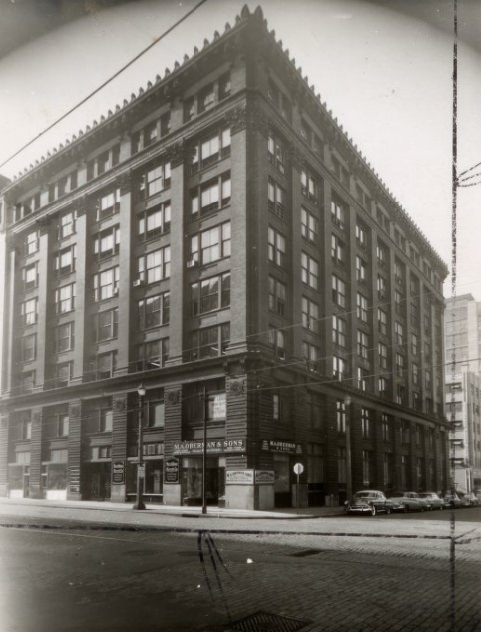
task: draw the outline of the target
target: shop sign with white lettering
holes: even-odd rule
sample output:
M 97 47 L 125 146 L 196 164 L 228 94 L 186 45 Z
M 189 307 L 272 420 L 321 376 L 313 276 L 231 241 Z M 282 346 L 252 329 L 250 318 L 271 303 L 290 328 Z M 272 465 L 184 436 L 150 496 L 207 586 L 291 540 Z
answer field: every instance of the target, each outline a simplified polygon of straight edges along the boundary
M 179 461 L 174 457 L 165 460 L 165 468 L 164 483 L 179 483 Z
M 226 471 L 226 484 L 245 484 L 249 485 L 254 483 L 254 472 L 251 468 L 247 470 L 238 470 Z
M 215 453 L 228 453 L 245 452 L 245 441 L 242 439 L 220 439 L 216 440 L 207 441 L 206 452 L 210 454 Z M 202 454 L 204 445 L 202 441 L 182 441 L 174 444 L 174 454 L 178 455 L 185 454 Z
M 125 463 L 122 461 L 117 461 L 112 463 L 112 484 L 123 484 L 125 481 Z
M 302 446 L 293 442 L 280 440 L 263 440 L 261 446 L 263 451 L 275 452 L 287 454 L 298 454 L 302 453 Z
M 255 484 L 274 484 L 275 480 L 275 474 L 273 470 L 255 470 Z

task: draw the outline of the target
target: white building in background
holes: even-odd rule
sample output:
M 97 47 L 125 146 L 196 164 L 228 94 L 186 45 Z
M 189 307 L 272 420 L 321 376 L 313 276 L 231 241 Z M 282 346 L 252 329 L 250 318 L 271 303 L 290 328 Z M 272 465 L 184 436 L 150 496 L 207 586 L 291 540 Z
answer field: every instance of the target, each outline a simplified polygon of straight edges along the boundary
M 446 301 L 445 325 L 446 389 L 446 415 L 453 424 L 451 436 L 451 457 L 454 461 L 454 475 L 457 490 L 469 492 L 481 490 L 481 418 L 480 414 L 481 398 L 481 302 L 476 302 L 472 295 L 466 294 Z M 454 373 L 452 366 L 453 359 L 456 363 Z

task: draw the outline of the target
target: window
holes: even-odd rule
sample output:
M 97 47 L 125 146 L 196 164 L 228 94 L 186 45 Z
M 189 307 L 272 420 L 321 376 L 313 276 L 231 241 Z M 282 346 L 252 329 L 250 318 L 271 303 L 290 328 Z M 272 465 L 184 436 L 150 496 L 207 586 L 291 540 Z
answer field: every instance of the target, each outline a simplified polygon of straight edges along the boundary
M 399 345 L 403 345 L 404 343 L 404 329 L 402 324 L 396 321 L 394 324 L 395 338 L 396 343 Z
M 319 182 L 318 178 L 314 176 L 305 169 L 301 169 L 301 193 L 310 200 L 316 203 L 319 201 L 319 195 L 320 189 Z
M 381 300 L 382 299 L 386 298 L 387 294 L 387 282 L 386 280 L 383 276 L 379 275 L 377 277 L 377 288 L 378 296 Z
M 60 386 L 67 385 L 70 381 L 72 377 L 73 373 L 73 362 L 63 362 L 56 365 L 55 370 L 56 386 Z
M 117 359 L 117 352 L 115 351 L 99 354 L 97 357 L 97 379 L 104 379 L 108 378 L 113 377 L 116 367 Z
M 405 276 L 405 266 L 400 261 L 396 260 L 395 259 L 394 267 L 394 271 L 395 283 L 399 285 L 404 286 Z
M 191 120 L 195 114 L 195 101 L 194 97 L 191 97 L 184 100 L 184 122 L 187 122 Z
M 200 262 L 202 265 L 211 263 L 225 257 L 230 256 L 231 250 L 231 226 L 229 221 L 193 236 L 191 240 L 191 249 L 192 261 L 198 262 L 200 257 Z
M 411 336 L 411 350 L 413 355 L 417 355 L 418 353 L 418 339 L 417 335 L 412 333 Z
M 419 307 L 416 302 L 415 304 L 413 301 L 410 305 L 410 322 L 412 326 L 418 328 L 419 326 Z
M 383 377 L 379 377 L 378 380 L 378 387 L 379 395 L 382 397 L 387 397 L 388 395 L 388 382 L 387 378 Z
M 101 409 L 99 412 L 99 432 L 112 432 L 113 428 L 113 411 L 110 409 Z
M 58 223 L 58 238 L 63 239 L 68 237 L 74 234 L 75 230 L 75 219 L 76 215 L 74 211 L 70 211 L 60 216 Z
M 269 210 L 273 212 L 282 219 L 284 215 L 286 201 L 286 197 L 284 189 L 279 185 L 270 177 L 268 180 L 268 206 Z
M 163 428 L 165 425 L 165 405 L 163 401 L 148 402 L 148 426 L 156 428 Z
M 74 349 L 74 322 L 70 322 L 58 326 L 56 330 L 56 352 L 62 352 Z
M 363 408 L 361 410 L 361 431 L 363 439 L 370 439 L 371 437 L 370 413 L 369 409 Z
M 143 344 L 139 345 L 138 353 L 139 365 L 139 370 L 146 370 L 159 368 L 165 366 L 165 362 L 167 361 L 169 353 L 169 338 L 164 338 L 146 342 Z
M 272 262 L 281 267 L 285 266 L 286 245 L 286 241 L 284 236 L 273 228 L 269 226 L 268 229 L 268 259 Z
M 201 141 L 194 146 L 191 156 L 191 171 L 196 172 L 199 168 L 202 169 L 230 155 L 231 141 L 230 128 L 227 127 L 220 130 L 205 140 Z
M 362 282 L 366 281 L 367 277 L 367 265 L 365 261 L 360 257 L 356 255 L 356 278 L 357 280 Z
M 61 250 L 56 254 L 55 259 L 55 268 L 58 274 L 65 274 L 73 272 L 75 268 L 76 246 L 71 246 Z
M 198 94 L 198 113 L 201 113 L 209 109 L 214 105 L 215 99 L 214 84 L 212 83 L 202 89 Z
M 301 207 L 301 232 L 302 236 L 310 241 L 315 241 L 318 235 L 319 231 L 319 222 L 317 218 L 308 211 L 305 208 Z
M 37 252 L 39 248 L 39 242 L 38 231 L 34 231 L 27 234 L 25 238 L 25 255 L 29 255 L 33 254 Z
M 146 210 L 138 215 L 138 235 L 144 239 L 147 240 L 157 236 L 170 230 L 171 216 L 171 206 L 170 201 L 158 205 L 151 209 Z
M 18 418 L 19 438 L 26 440 L 30 440 L 32 433 L 32 424 L 31 411 L 29 410 L 18 412 Z
M 139 278 L 145 280 L 147 284 L 158 282 L 170 276 L 171 252 L 170 246 L 166 246 L 155 251 L 146 254 L 138 259 L 138 268 Z
M 318 289 L 319 281 L 319 265 L 317 261 L 308 255 L 304 252 L 301 252 L 301 280 L 312 288 L 314 289 Z
M 280 396 L 277 394 L 273 394 L 272 397 L 272 408 L 273 414 L 272 416 L 273 420 L 278 421 L 280 420 Z
M 57 437 L 64 437 L 68 436 L 69 432 L 69 415 L 64 413 L 56 415 Z
M 279 172 L 283 174 L 285 173 L 286 155 L 286 151 L 283 143 L 276 138 L 271 132 L 268 136 L 268 142 L 267 146 L 268 150 L 268 157 L 269 161 Z
M 334 263 L 341 264 L 343 265 L 345 262 L 345 245 L 335 234 L 331 234 L 331 257 Z
M 381 419 L 382 437 L 384 442 L 390 442 L 392 437 L 391 432 L 391 424 L 390 419 L 388 415 L 383 413 Z
M 34 263 L 27 266 L 22 270 L 23 281 L 24 285 L 24 289 L 27 290 L 37 287 L 38 283 L 38 263 Z
M 363 481 L 363 485 L 370 488 L 373 477 L 373 452 L 369 450 L 362 450 L 362 461 Z
M 111 256 L 119 252 L 120 244 L 120 228 L 118 225 L 99 232 L 94 238 L 94 254 L 100 258 Z
M 216 276 L 195 283 L 191 285 L 193 313 L 194 316 L 212 311 L 229 307 L 230 303 L 230 272 L 222 275 Z
M 119 266 L 101 272 L 94 275 L 93 279 L 94 291 L 94 301 L 96 302 L 113 297 L 118 294 L 119 280 Z
M 118 188 L 113 191 L 99 198 L 97 206 L 97 221 L 101 221 L 101 220 L 111 216 L 115 213 L 119 212 L 120 208 L 120 188 Z
M 26 301 L 21 304 L 21 313 L 23 325 L 31 325 L 37 323 L 37 307 L 38 299 L 34 298 Z
M 164 293 L 143 299 L 138 302 L 138 319 L 140 330 L 148 329 L 152 327 L 161 326 L 168 324 L 170 317 L 170 292 L 164 292 Z
M 267 96 L 274 106 L 286 120 L 291 121 L 291 105 L 289 101 L 272 80 L 269 79 L 267 89 Z
M 376 213 L 376 217 L 379 224 L 389 235 L 390 229 L 390 221 L 388 217 L 384 214 L 382 210 L 378 207 Z
M 34 360 L 36 356 L 36 334 L 30 334 L 21 338 L 21 362 L 28 362 Z
M 97 315 L 97 341 L 99 342 L 117 337 L 118 333 L 118 308 L 114 308 L 114 309 L 101 312 Z
M 389 255 L 387 247 L 382 244 L 383 243 L 378 242 L 377 245 L 376 249 L 377 261 L 379 267 L 386 267 L 388 262 Z
M 108 151 L 101 153 L 97 158 L 97 174 L 100 175 L 102 174 L 110 168 L 109 153 Z
M 303 341 L 302 344 L 303 357 L 311 366 L 312 369 L 312 365 L 316 365 L 319 360 L 320 356 L 320 350 L 318 346 L 306 341 Z
M 170 112 L 165 112 L 160 118 L 160 129 L 161 137 L 165 136 L 166 135 L 170 132 L 171 126 L 171 117 Z
M 301 300 L 302 322 L 303 327 L 308 329 L 314 333 L 319 333 L 319 308 L 318 304 L 303 296 Z
M 336 400 L 336 425 L 338 434 L 345 434 L 346 430 L 346 403 L 342 400 Z
M 356 314 L 358 319 L 366 324 L 368 321 L 368 300 L 365 296 L 358 292 L 356 298 Z
M 366 360 L 368 359 L 369 355 L 369 338 L 367 334 L 361 330 L 357 330 L 357 350 L 358 356 Z
M 342 484 L 346 484 L 347 474 L 347 467 L 346 448 L 342 447 L 337 447 L 337 472 L 338 483 Z
M 309 146 L 311 145 L 312 133 L 312 131 L 309 125 L 302 119 L 301 118 L 300 129 L 300 134 L 303 139 L 307 142 Z
M 73 284 L 66 285 L 55 290 L 55 296 L 56 312 L 60 314 L 72 311 L 75 306 L 75 283 L 71 283 Z
M 286 285 L 273 277 L 269 275 L 268 279 L 269 287 L 269 293 L 268 300 L 269 310 L 275 312 L 283 317 L 285 315 L 286 299 Z
M 222 75 L 219 79 L 218 85 L 219 101 L 229 96 L 231 92 L 231 84 L 230 73 L 228 72 Z
M 331 204 L 331 217 L 333 224 L 342 230 L 346 229 L 345 228 L 345 224 L 347 215 L 347 208 L 344 202 L 335 196 L 332 197 Z
M 22 391 L 27 392 L 32 391 L 35 386 L 36 374 L 34 370 L 32 371 L 25 372 L 21 374 L 21 385 Z
M 143 131 L 144 143 L 144 148 L 156 142 L 159 138 L 159 132 L 158 125 L 157 121 L 153 121 L 146 126 Z
M 401 421 L 400 435 L 402 443 L 407 444 L 410 442 L 410 426 L 408 421 Z
M 345 282 L 335 275 L 332 275 L 332 299 L 334 303 L 343 308 L 346 307 L 346 287 Z
M 368 386 L 368 372 L 365 368 L 361 367 L 357 367 L 357 388 L 363 391 L 366 391 Z
M 380 367 L 384 370 L 388 368 L 388 351 L 387 346 L 383 343 L 379 342 L 378 345 L 378 349 L 379 363 Z
M 341 381 L 344 377 L 346 373 L 346 364 L 343 358 L 337 356 L 333 356 L 333 376 L 337 379 Z
M 274 350 L 275 353 L 279 358 L 284 359 L 286 356 L 286 335 L 284 331 L 280 329 L 271 328 L 269 332 L 269 343 Z
M 341 347 L 346 347 L 346 321 L 338 316 L 333 314 L 332 321 L 332 339 L 333 343 Z
M 357 222 L 356 227 L 356 240 L 358 244 L 358 246 L 364 249 L 367 248 L 367 230 L 364 226 Z
M 404 356 L 398 353 L 396 353 L 396 369 L 398 377 L 404 377 L 405 371 L 405 363 Z
M 384 335 L 387 335 L 387 314 L 383 309 L 379 308 L 378 309 L 378 332 Z
M 406 390 L 404 385 L 398 384 L 396 388 L 396 400 L 395 398 L 396 403 L 400 405 L 404 405 L 405 404 L 405 400 Z
M 230 171 L 202 185 L 198 188 L 191 192 L 191 209 L 193 217 L 200 212 L 201 214 L 216 210 L 230 203 L 231 195 L 231 186 Z M 199 198 L 200 200 L 200 209 L 199 206 Z
M 140 181 L 139 191 L 141 198 L 148 198 L 170 187 L 171 179 L 171 167 L 170 162 L 162 162 L 148 170 L 141 178 Z
M 216 326 L 199 329 L 192 332 L 191 337 L 190 350 L 190 355 L 193 360 L 211 357 L 216 357 L 224 354 L 230 341 L 230 323 L 224 323 L 224 324 Z

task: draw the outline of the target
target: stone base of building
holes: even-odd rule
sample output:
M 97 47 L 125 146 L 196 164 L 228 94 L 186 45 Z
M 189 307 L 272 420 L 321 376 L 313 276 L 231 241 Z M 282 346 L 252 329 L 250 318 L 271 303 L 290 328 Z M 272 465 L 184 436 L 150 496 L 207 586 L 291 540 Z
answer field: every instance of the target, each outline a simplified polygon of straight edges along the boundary
M 163 505 L 180 506 L 181 504 L 181 484 L 164 484 L 163 491 Z

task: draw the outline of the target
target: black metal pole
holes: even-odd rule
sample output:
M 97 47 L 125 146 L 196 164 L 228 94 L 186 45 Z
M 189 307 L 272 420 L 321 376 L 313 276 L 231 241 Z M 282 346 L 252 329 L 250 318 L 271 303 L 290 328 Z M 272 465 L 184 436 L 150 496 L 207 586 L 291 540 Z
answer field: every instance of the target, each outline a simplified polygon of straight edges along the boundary
M 203 433 L 202 465 L 202 514 L 207 514 L 206 499 L 206 461 L 207 439 L 207 426 L 206 403 L 206 388 L 204 384 L 202 395 L 202 411 Z
M 138 453 L 137 476 L 136 499 L 133 509 L 138 510 L 145 510 L 146 508 L 143 499 L 144 484 L 143 463 L 143 437 L 142 433 L 143 427 L 143 409 L 144 395 L 138 393 Z

